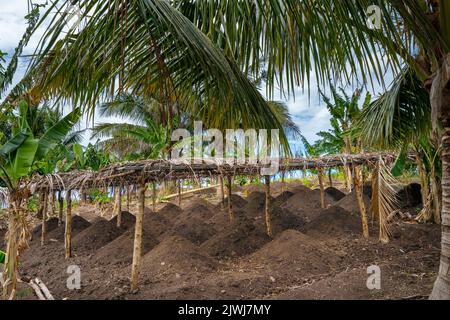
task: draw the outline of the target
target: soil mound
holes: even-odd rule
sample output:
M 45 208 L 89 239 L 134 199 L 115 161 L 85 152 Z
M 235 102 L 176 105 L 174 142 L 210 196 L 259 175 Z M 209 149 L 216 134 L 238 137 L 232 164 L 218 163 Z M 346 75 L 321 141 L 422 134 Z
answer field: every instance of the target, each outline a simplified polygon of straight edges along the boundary
M 258 228 L 250 221 L 242 221 L 242 220 L 226 227 L 223 231 L 217 233 L 213 237 L 202 244 L 200 248 L 211 256 L 224 257 L 239 257 L 252 253 L 270 241 L 270 238 L 259 228 Z
M 296 191 L 281 207 L 281 208 L 301 217 L 307 222 L 311 221 L 317 215 L 319 211 L 323 210 L 321 207 L 321 203 L 320 190 L 312 190 L 305 187 L 306 189 L 301 188 Z M 326 204 L 334 204 L 335 202 L 333 198 L 329 195 L 325 193 L 325 198 Z
M 133 227 L 134 227 L 136 218 L 135 217 L 134 215 L 129 212 L 125 211 L 122 211 L 121 218 L 121 226 L 128 229 L 128 228 Z M 110 221 L 112 224 L 117 225 L 117 216 L 114 216 Z
M 183 237 L 198 245 L 199 245 L 212 237 L 216 232 L 212 222 L 209 221 L 214 215 L 214 211 L 210 210 L 202 201 L 198 204 L 192 203 L 189 207 L 180 214 L 174 223 L 172 228 L 164 236 L 169 236 L 178 235 Z
M 168 203 L 162 208 L 158 211 L 158 214 L 163 216 L 169 220 L 169 221 L 173 221 L 182 211 L 182 209 L 176 205 L 172 203 Z
M 420 184 L 414 183 L 412 183 L 406 186 L 397 193 L 396 196 L 402 208 L 409 207 L 416 207 L 422 204 L 421 188 Z
M 90 227 L 92 225 L 88 221 L 83 218 L 79 216 L 76 215 L 72 217 L 72 237 L 76 236 L 78 234 L 84 230 Z M 56 229 L 48 233 L 46 238 L 48 239 L 52 239 L 60 241 L 64 241 L 65 228 L 64 224 Z
M 93 259 L 96 263 L 101 264 L 118 264 L 127 265 L 132 263 L 133 254 L 134 236 L 134 227 L 132 230 L 128 230 L 122 235 L 98 250 L 94 256 Z M 156 246 L 158 242 L 147 230 L 143 229 L 142 241 L 141 254 L 144 255 Z
M 248 196 L 247 200 L 247 204 L 244 208 L 244 210 L 248 216 L 262 216 L 264 215 L 265 205 L 265 193 L 261 192 L 253 192 Z
M 340 259 L 322 243 L 307 235 L 295 230 L 287 230 L 283 232 L 272 241 L 250 256 L 251 261 L 260 265 L 265 265 L 267 268 L 289 273 L 293 270 L 306 274 L 312 274 L 325 273 L 330 271 L 332 266 Z
M 345 193 L 333 187 L 329 187 L 325 189 L 325 192 L 329 195 L 336 201 L 338 201 L 345 197 L 346 195 Z
M 97 250 L 121 235 L 127 230 L 126 226 L 117 227 L 115 222 L 112 220 L 109 221 L 105 219 L 101 218 L 97 218 L 92 224 L 92 225 L 76 235 L 73 239 L 72 243 L 74 250 L 80 252 L 89 251 L 93 252 L 93 251 Z
M 47 234 L 52 231 L 58 228 L 58 219 L 56 218 L 51 218 L 45 222 L 46 232 Z M 42 224 L 40 224 L 32 230 L 32 236 L 31 241 L 37 241 L 40 239 L 42 232 Z
M 441 227 L 438 225 L 431 225 L 417 224 L 403 223 L 399 224 L 392 225 L 391 230 L 392 235 L 391 238 L 393 243 L 397 244 L 402 247 L 410 250 L 421 249 L 431 246 L 435 248 L 441 248 Z
M 274 206 L 280 206 L 285 203 L 288 199 L 294 195 L 294 193 L 290 191 L 285 191 L 279 195 L 278 196 L 274 198 L 273 203 Z
M 337 236 L 349 234 L 357 234 L 361 233 L 361 224 L 359 216 L 351 213 L 340 207 L 336 206 L 324 210 L 313 220 L 305 225 L 302 231 L 308 233 L 320 233 L 329 236 Z
M 232 207 L 235 208 L 242 208 L 246 206 L 248 202 L 245 199 L 238 195 L 234 194 L 231 195 L 231 199 Z M 228 205 L 228 199 L 226 196 L 224 200 L 217 206 L 222 207 L 227 207 Z
M 292 229 L 296 230 L 300 230 L 306 223 L 305 219 L 300 216 L 289 211 L 283 209 L 278 206 L 273 206 L 271 210 L 272 218 L 272 223 L 273 233 L 276 234 L 280 233 L 285 230 Z M 265 222 L 264 224 L 264 230 L 265 228 Z
M 171 222 L 164 216 L 159 213 L 155 213 L 149 210 L 146 210 L 146 211 L 143 218 L 143 231 L 144 229 L 148 233 L 155 238 L 159 237 L 169 230 L 171 226 Z
M 355 192 L 354 191 L 347 195 L 335 204 L 335 206 L 337 206 L 351 213 L 355 214 L 359 214 L 360 211 Z M 371 203 L 370 199 L 367 195 L 363 194 L 363 199 L 367 211 L 370 207 L 370 203 Z
M 172 236 L 165 239 L 144 256 L 142 262 L 142 270 L 141 274 L 150 277 L 153 275 L 164 274 L 164 275 L 177 273 L 181 275 L 194 272 L 209 272 L 215 270 L 219 263 L 202 251 L 188 240 L 179 236 Z

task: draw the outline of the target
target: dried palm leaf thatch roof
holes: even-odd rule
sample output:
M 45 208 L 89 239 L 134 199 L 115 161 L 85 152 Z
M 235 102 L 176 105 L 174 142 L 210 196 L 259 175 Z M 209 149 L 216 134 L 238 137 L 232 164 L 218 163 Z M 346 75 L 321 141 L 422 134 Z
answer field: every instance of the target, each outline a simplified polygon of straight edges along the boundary
M 74 171 L 43 176 L 37 175 L 24 184 L 34 193 L 43 189 L 54 190 L 78 190 L 123 185 L 136 185 L 141 183 L 158 182 L 166 180 L 185 179 L 195 179 L 203 177 L 238 175 L 257 176 L 261 174 L 261 169 L 269 166 L 267 162 L 254 164 L 227 164 L 226 159 L 202 159 L 197 161 L 190 159 L 185 161 L 179 160 L 146 160 L 114 164 L 102 169 L 98 172 L 90 171 Z M 392 163 L 398 157 L 393 153 L 369 153 L 352 155 L 346 154 L 320 157 L 316 158 L 282 158 L 274 161 L 279 161 L 279 171 L 289 171 L 339 167 L 347 165 L 363 165 L 374 166 L 381 158 L 386 163 Z

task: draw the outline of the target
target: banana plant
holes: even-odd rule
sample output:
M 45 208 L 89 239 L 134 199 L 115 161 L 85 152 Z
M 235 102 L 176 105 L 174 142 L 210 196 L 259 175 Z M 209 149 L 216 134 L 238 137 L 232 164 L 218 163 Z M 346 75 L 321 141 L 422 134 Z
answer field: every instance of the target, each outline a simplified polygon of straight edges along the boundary
M 38 169 L 39 162 L 45 159 L 48 153 L 60 143 L 61 143 L 73 127 L 79 120 L 81 116 L 81 111 L 77 108 L 59 121 L 50 128 L 39 138 L 34 136 L 27 119 L 29 107 L 25 101 L 19 104 L 19 111 L 14 128 L 13 137 L 0 148 L 0 184 L 8 189 L 9 193 L 9 208 L 8 212 L 9 220 L 8 244 L 6 253 L 3 291 L 3 298 L 8 299 L 14 298 L 17 279 L 17 267 L 20 254 L 28 245 L 29 234 L 26 216 L 27 211 L 24 205 L 30 194 L 28 190 L 20 188 L 21 181 Z

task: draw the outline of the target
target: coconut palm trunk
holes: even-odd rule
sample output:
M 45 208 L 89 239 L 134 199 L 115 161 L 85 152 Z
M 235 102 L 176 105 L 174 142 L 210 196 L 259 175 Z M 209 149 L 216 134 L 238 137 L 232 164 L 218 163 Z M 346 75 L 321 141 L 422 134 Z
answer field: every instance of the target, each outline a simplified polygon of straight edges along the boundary
M 431 93 L 431 103 L 433 110 L 440 117 L 444 130 L 442 137 L 442 212 L 441 216 L 442 222 L 442 226 L 441 255 L 439 273 L 434 285 L 430 299 L 450 299 L 450 52 L 445 59 L 441 69 L 437 72 L 432 84 Z

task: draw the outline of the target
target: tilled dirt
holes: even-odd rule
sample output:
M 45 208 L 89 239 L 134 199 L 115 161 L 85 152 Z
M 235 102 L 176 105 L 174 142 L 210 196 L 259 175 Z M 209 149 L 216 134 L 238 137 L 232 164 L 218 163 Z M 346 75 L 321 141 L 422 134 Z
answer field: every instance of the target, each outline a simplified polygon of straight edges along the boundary
M 64 225 L 48 232 L 46 245 L 42 248 L 39 241 L 33 241 L 21 259 L 21 275 L 37 277 L 43 280 L 57 299 L 313 299 L 390 299 L 421 298 L 430 293 L 439 266 L 440 226 L 396 222 L 393 226 L 391 242 L 383 245 L 377 241 L 377 225 L 370 226 L 370 240 L 361 237 L 361 222 L 351 195 L 336 201 L 336 190 L 327 191 L 327 209 L 320 208 L 320 192 L 298 184 L 294 186 L 285 185 L 272 200 L 273 239 L 267 237 L 264 216 L 265 194 L 256 190 L 245 199 L 236 195 L 232 198 L 235 220 L 230 223 L 227 206 L 212 204 L 194 195 L 180 207 L 169 203 L 156 212 L 146 209 L 143 222 L 142 262 L 139 292 L 130 292 L 130 278 L 134 236 L 134 216 L 127 212 L 122 213 L 123 227 L 117 228 L 115 220 L 94 219 L 91 224 L 79 216 L 73 218 L 73 258 L 64 260 Z M 367 288 L 367 266 L 378 265 L 382 272 L 382 289 L 373 291 Z M 79 265 L 82 278 L 81 290 L 67 290 L 68 266 Z M 20 299 L 31 299 L 36 297 L 23 295 Z

